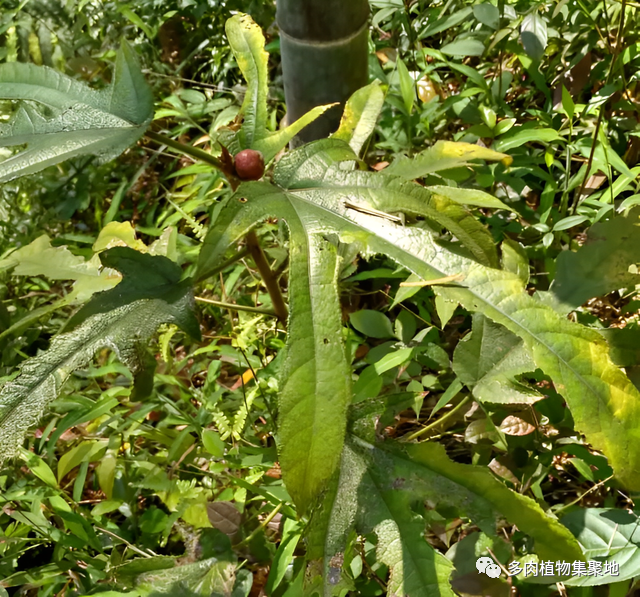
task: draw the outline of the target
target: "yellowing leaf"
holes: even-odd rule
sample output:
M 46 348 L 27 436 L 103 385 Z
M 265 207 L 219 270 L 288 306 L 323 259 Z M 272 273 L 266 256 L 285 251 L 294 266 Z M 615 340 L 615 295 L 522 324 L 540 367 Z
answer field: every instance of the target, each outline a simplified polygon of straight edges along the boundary
M 435 145 L 418 154 L 412 159 L 401 159 L 396 161 L 382 171 L 386 174 L 392 174 L 410 180 L 421 178 L 431 173 L 458 167 L 470 165 L 471 160 L 501 161 L 506 167 L 512 163 L 512 158 L 507 155 L 482 146 L 468 143 L 445 141 L 438 141 Z
M 126 246 L 142 252 L 146 252 L 147 248 L 142 241 L 136 239 L 135 231 L 130 222 L 110 222 L 101 230 L 97 239 L 92 248 L 96 253 L 103 250 L 117 246 Z

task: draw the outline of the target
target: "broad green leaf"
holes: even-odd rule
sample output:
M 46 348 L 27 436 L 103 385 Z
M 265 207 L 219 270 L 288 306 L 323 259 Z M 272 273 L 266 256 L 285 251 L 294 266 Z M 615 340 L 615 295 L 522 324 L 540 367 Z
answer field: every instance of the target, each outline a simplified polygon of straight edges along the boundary
M 340 163 L 333 164 L 332 160 L 345 160 L 344 148 L 338 140 L 321 140 L 289 154 L 279 162 L 274 174 L 274 183 L 303 200 L 343 217 L 359 214 L 374 221 L 387 219 L 365 211 L 372 209 L 384 214 L 400 213 L 425 217 L 450 231 L 480 262 L 497 267 L 498 263 L 494 241 L 487 229 L 469 212 L 461 206 L 441 195 L 431 193 L 422 186 L 390 176 L 381 176 L 377 173 L 345 170 Z M 396 224 L 397 229 L 405 228 Z
M 416 294 L 421 290 L 420 286 L 414 285 L 416 286 L 400 286 L 393 301 L 389 308 L 392 309 L 402 302 L 410 298 Z M 422 281 L 419 277 L 414 274 L 412 274 L 404 281 L 411 284 L 416 283 Z
M 34 453 L 21 448 L 20 451 L 20 455 L 25 461 L 31 472 L 37 477 L 52 487 L 56 488 L 58 487 L 58 483 L 53 472 L 49 466 L 41 457 Z
M 550 289 L 561 302 L 572 308 L 578 307 L 590 298 L 601 296 L 620 288 L 633 287 L 640 282 L 640 276 L 634 266 L 640 262 L 640 230 L 637 225 L 639 213 L 633 212 L 627 217 L 616 217 L 606 222 L 596 223 L 587 232 L 587 242 L 575 252 L 563 251 L 557 258 L 556 276 Z
M 101 459 L 105 452 L 108 446 L 108 440 L 99 440 L 97 441 L 85 441 L 80 443 L 64 453 L 59 459 L 57 472 L 58 482 L 68 473 L 74 468 L 84 462 L 92 462 Z
M 407 363 L 414 353 L 414 348 L 400 348 L 402 349 L 395 350 L 384 356 L 378 361 L 374 363 L 373 367 L 376 373 L 379 375 L 389 370 Z
M 465 39 L 459 39 L 444 45 L 440 49 L 441 52 L 446 55 L 463 57 L 472 56 L 482 56 L 485 49 L 484 43 L 477 39 L 471 38 L 467 38 Z
M 356 91 L 348 100 L 338 129 L 332 137 L 347 142 L 355 154 L 359 154 L 365 143 L 372 133 L 376 125 L 378 117 L 384 102 L 384 94 L 378 80 Z
M 64 246 L 52 247 L 48 235 L 42 235 L 30 244 L 16 250 L 0 262 L 0 269 L 12 269 L 13 275 L 36 276 L 42 275 L 51 279 L 75 280 L 73 290 L 61 299 L 49 305 L 32 311 L 0 333 L 0 339 L 11 334 L 15 334 L 26 328 L 39 319 L 67 305 L 86 302 L 93 294 L 113 288 L 121 280 L 122 275 L 114 269 L 102 267 L 98 254 L 87 260 L 74 255 Z M 159 239 L 147 248 L 142 241 L 136 239 L 134 230 L 129 222 L 111 222 L 101 230 L 92 249 L 97 252 L 112 247 L 125 245 L 142 252 L 148 252 L 152 255 L 170 255 L 175 257 L 175 229 L 170 227 L 166 228 Z
M 537 5 L 532 12 L 525 16 L 521 24 L 520 37 L 525 50 L 529 57 L 536 61 L 540 61 L 544 55 L 547 44 L 547 24 L 545 20 L 538 11 Z
M 224 456 L 225 448 L 225 444 L 220 437 L 220 434 L 214 430 L 210 429 L 207 429 L 202 431 L 202 442 L 207 452 L 217 458 L 221 458 Z
M 417 444 L 400 444 L 391 440 L 382 441 L 376 431 L 377 425 L 386 420 L 393 420 L 394 412 L 406 408 L 401 401 L 381 407 L 381 402 L 364 403 L 351 408 L 348 445 L 354 452 L 362 454 L 368 461 L 367 471 L 379 477 L 386 487 L 413 497 L 408 499 L 429 503 L 436 510 L 440 505 L 458 510 L 471 518 L 484 533 L 495 534 L 497 524 L 504 517 L 534 539 L 536 552 L 542 557 L 583 559 L 579 545 L 569 531 L 554 518 L 545 513 L 535 501 L 509 489 L 484 467 L 457 463 L 449 459 L 443 446 L 434 442 L 424 442 Z
M 379 311 L 369 310 L 361 310 L 350 314 L 349 318 L 351 323 L 355 329 L 367 336 L 375 338 L 389 338 L 394 336 L 393 329 L 389 318 Z
M 495 128 L 493 132 L 496 137 L 506 133 L 516 124 L 517 120 L 514 118 L 504 118 L 497 123 Z
M 265 39 L 260 27 L 246 14 L 238 13 L 226 21 L 225 28 L 229 44 L 247 84 L 246 92 L 240 112 L 243 117 L 243 122 L 235 141 L 230 142 L 229 147 L 234 153 L 246 147 L 262 152 L 265 164 L 275 157 L 278 152 L 286 146 L 297 133 L 329 109 L 330 105 L 316 107 L 283 130 L 272 132 L 267 129 L 268 65 L 268 54 L 265 50 Z
M 179 301 L 189 293 L 190 280 L 179 281 L 182 275 L 182 269 L 171 260 L 163 256 L 140 253 L 131 248 L 118 246 L 102 252 L 98 255 L 103 266 L 119 271 L 122 275 L 122 280 L 116 287 L 98 294 L 69 320 L 66 328 L 70 329 L 96 314 L 105 313 L 139 300 L 161 300 L 169 304 Z M 196 339 L 200 334 L 199 325 L 191 310 L 185 310 L 177 325 Z
M 523 246 L 518 242 L 508 238 L 504 238 L 501 246 L 502 258 L 502 265 L 503 269 L 515 274 L 526 284 L 529 282 L 529 259 Z
M 493 109 L 484 105 L 480 105 L 479 109 L 482 119 L 484 123 L 488 128 L 492 130 L 496 128 L 497 115 Z
M 528 142 L 534 142 L 547 143 L 564 139 L 554 129 L 546 128 L 524 128 L 519 126 L 512 128 L 494 143 L 495 150 L 503 152 L 508 151 L 514 148 L 519 147 Z
M 417 273 L 427 280 L 461 273 L 465 278 L 456 285 L 434 287 L 436 292 L 472 311 L 479 311 L 523 339 L 536 365 L 552 378 L 558 392 L 564 396 L 572 412 L 577 430 L 586 435 L 588 441 L 607 455 L 621 482 L 630 488 L 640 487 L 640 430 L 640 394 L 626 376 L 610 360 L 606 343 L 596 331 L 567 321 L 552 308 L 527 294 L 521 279 L 507 272 L 490 269 L 437 246 L 426 231 L 413 227 L 411 234 L 404 234 L 382 220 L 359 221 L 356 231 L 343 224 L 342 239 L 363 238 L 362 227 L 367 229 L 366 239 L 370 253 L 386 254 L 408 269 Z
M 389 440 L 381 441 L 375 430 L 387 416 L 391 421 L 394 413 L 381 415 L 380 403 L 363 403 L 351 409 L 351 426 L 342 459 L 340 475 L 327 493 L 324 504 L 312 520 L 309 541 L 309 558 L 323 559 L 325 595 L 330 595 L 330 584 L 340 573 L 333 563 L 333 556 L 343 550 L 348 532 L 354 525 L 358 533 L 365 534 L 374 531 L 378 536 L 378 558 L 390 567 L 391 577 L 389 594 L 408 595 L 412 597 L 431 595 L 454 595 L 447 580 L 453 568 L 423 538 L 425 522 L 419 515 L 420 505 L 427 503 L 430 509 L 437 510 L 441 506 L 467 516 L 487 534 L 495 535 L 498 524 L 504 517 L 534 539 L 536 552 L 544 558 L 583 560 L 579 545 L 571 533 L 555 519 L 544 512 L 536 502 L 507 488 L 485 468 L 455 463 L 448 458 L 443 447 L 437 443 L 401 444 Z M 407 406 L 400 401 L 394 404 L 399 411 Z
M 470 160 L 502 161 L 505 165 L 510 165 L 512 161 L 511 157 L 493 150 L 473 144 L 445 141 L 438 141 L 436 144 L 420 153 L 411 159 L 401 159 L 396 161 L 382 171 L 386 174 L 392 174 L 408 180 L 412 180 L 423 177 L 428 174 L 462 166 L 470 165 Z
M 475 398 L 482 402 L 497 403 L 532 403 L 544 398 L 541 394 L 517 381 L 514 376 L 536 369 L 535 365 L 524 345 L 522 340 L 502 326 L 492 322 L 477 312 L 473 316 L 472 333 L 461 340 L 456 347 L 453 358 L 453 370 L 461 381 L 471 389 Z
M 368 398 L 373 398 L 377 396 L 382 388 L 383 384 L 382 378 L 374 366 L 367 366 L 360 374 L 357 381 L 353 384 L 353 397 L 352 402 L 355 403 L 359 402 Z
M 222 260 L 223 249 L 241 237 L 254 223 L 274 214 L 281 218 L 299 222 L 307 236 L 316 234 L 359 245 L 365 255 L 384 254 L 426 281 L 456 276 L 458 281 L 433 288 L 447 300 L 459 303 L 468 310 L 480 312 L 522 338 L 536 365 L 552 378 L 556 389 L 565 399 L 572 412 L 577 430 L 584 434 L 593 447 L 605 453 L 622 483 L 632 489 L 640 487 L 640 395 L 625 375 L 609 359 L 607 343 L 596 331 L 568 321 L 549 306 L 528 294 L 521 279 L 514 274 L 487 266 L 437 243 L 429 229 L 419 225 L 402 226 L 388 220 L 351 209 L 344 204 L 345 196 L 353 203 L 366 201 L 366 205 L 388 213 L 394 210 L 424 214 L 433 198 L 426 190 L 412 183 L 399 183 L 394 178 L 362 172 L 347 171 L 332 163 L 331 155 L 344 155 L 334 140 L 324 140 L 299 149 L 281 160 L 273 173 L 277 186 L 265 182 L 243 184 L 217 217 L 221 223 L 210 234 L 201 253 L 199 267 L 200 277 L 214 272 Z M 291 262 L 304 261 L 299 267 L 305 280 L 309 271 L 309 256 L 293 242 Z M 443 211 L 435 210 L 428 215 L 443 225 Z M 336 369 L 330 360 L 323 370 Z M 337 300 L 330 294 L 329 304 Z M 474 237 L 464 244 L 469 247 Z
M 130 222 L 126 221 L 124 222 L 109 222 L 100 232 L 92 248 L 94 252 L 99 252 L 117 246 L 127 246 L 138 251 L 147 252 L 147 248 L 142 241 L 136 238 L 135 230 Z
M 112 84 L 105 90 L 96 91 L 79 82 L 48 67 L 31 64 L 12 62 L 0 65 L 0 98 L 28 102 L 21 104 L 9 123 L 0 124 L 0 146 L 28 145 L 26 149 L 0 162 L 0 182 L 36 172 L 46 167 L 79 155 L 94 154 L 106 160 L 116 157 L 143 135 L 153 116 L 153 100 L 150 88 L 141 73 L 133 50 L 124 42 L 117 54 Z
M 397 68 L 400 85 L 400 88 L 405 108 L 408 114 L 411 114 L 415 102 L 416 90 L 415 82 L 412 78 L 406 66 L 402 60 L 398 57 L 397 62 Z
M 455 463 L 449 459 L 443 446 L 436 443 L 407 444 L 405 454 L 390 447 L 380 455 L 380 459 L 391 456 L 396 462 L 400 461 L 408 474 L 406 491 L 413 490 L 431 503 L 453 506 L 464 512 L 485 532 L 494 534 L 496 522 L 503 516 L 534 539 L 536 552 L 543 558 L 568 558 L 582 560 L 583 556 L 580 548 L 571 533 L 554 518 L 545 513 L 535 501 L 509 489 L 499 481 L 484 467 Z
M 475 189 L 470 189 L 439 185 L 432 185 L 426 187 L 429 191 L 443 196 L 459 204 L 494 209 L 502 209 L 514 212 L 516 211 L 495 197 L 483 191 Z
M 57 280 L 76 280 L 73 292 L 65 297 L 65 303 L 82 302 L 88 299 L 94 293 L 112 288 L 122 279 L 119 273 L 113 270 L 102 269 L 97 259 L 86 260 L 82 257 L 73 255 L 66 246 L 52 247 L 48 235 L 42 235 L 28 245 L 18 249 L 0 262 L 0 270 L 6 268 L 12 268 L 13 275 L 34 276 L 45 276 L 50 279 Z
M 321 558 L 323 563 L 318 571 L 324 579 L 319 583 L 324 589 L 321 595 L 330 596 L 332 585 L 344 574 L 333 563 L 333 556 L 343 550 L 347 533 L 353 525 L 360 534 L 375 532 L 378 538 L 377 558 L 391 569 L 387 595 L 407 595 L 411 597 L 425 597 L 430 596 L 451 597 L 455 595 L 449 585 L 448 579 L 453 569 L 452 564 L 428 544 L 424 537 L 425 521 L 412 510 L 412 505 L 420 501 L 416 494 L 405 488 L 403 475 L 406 471 L 401 469 L 385 454 L 371 450 L 371 446 L 354 437 L 345 447 L 342 459 L 340 477 L 333 492 L 327 495 L 323 508 L 312 525 L 309 549 L 309 558 Z
M 401 310 L 394 324 L 394 333 L 397 338 L 404 343 L 409 344 L 415 336 L 417 328 L 417 321 L 414 315 L 409 310 Z
M 577 215 L 573 216 L 569 216 L 557 221 L 553 228 L 554 231 L 560 231 L 569 229 L 573 227 L 585 223 L 590 219 L 586 216 L 582 215 Z
M 640 536 L 638 532 L 639 520 L 637 511 L 601 508 L 586 508 L 575 510 L 562 517 L 562 522 L 576 537 L 581 545 L 588 560 L 601 562 L 602 566 L 601 573 L 583 577 L 574 577 L 564 583 L 570 586 L 598 586 L 626 580 L 637 576 L 640 563 Z M 613 575 L 610 567 L 608 575 L 603 573 L 605 562 L 609 566 L 617 566 L 619 574 Z
M 455 286 L 436 286 L 436 292 L 472 311 L 480 311 L 523 339 L 537 366 L 551 376 L 559 392 L 565 397 L 573 415 L 577 429 L 586 435 L 589 442 L 607 455 L 621 482 L 631 488 L 640 487 L 638 472 L 640 468 L 640 395 L 628 378 L 610 361 L 607 345 L 595 331 L 567 321 L 550 307 L 531 297 L 525 292 L 522 281 L 512 274 L 487 268 L 436 245 L 427 230 L 412 226 L 411 233 L 382 219 L 353 214 L 354 229 L 343 220 L 335 225 L 341 232 L 341 238 L 350 242 L 357 240 L 368 247 L 368 252 L 388 255 L 401 265 L 429 280 L 462 273 L 464 279 Z M 326 226 L 333 217 L 326 213 L 325 218 Z
M 473 6 L 473 13 L 477 20 L 483 24 L 493 29 L 498 29 L 500 20 L 500 10 L 495 6 L 487 2 L 487 3 L 478 4 Z
M 436 295 L 435 300 L 435 305 L 437 314 L 440 321 L 440 329 L 444 329 L 447 324 L 453 315 L 458 306 L 456 303 L 448 301 L 439 295 Z
M 193 301 L 191 291 L 183 288 L 181 295 L 172 296 L 172 303 L 156 298 L 141 299 L 118 307 L 111 311 L 92 315 L 71 332 L 59 334 L 53 338 L 49 349 L 23 363 L 19 376 L 4 385 L 0 391 L 0 459 L 4 460 L 13 456 L 23 440 L 25 433 L 38 422 L 49 403 L 56 398 L 63 384 L 75 370 L 86 365 L 99 349 L 108 348 L 116 352 L 119 358 L 132 369 L 137 377 L 147 381 L 145 343 L 161 323 L 181 324 L 193 332 L 191 323 L 195 318 L 190 312 Z

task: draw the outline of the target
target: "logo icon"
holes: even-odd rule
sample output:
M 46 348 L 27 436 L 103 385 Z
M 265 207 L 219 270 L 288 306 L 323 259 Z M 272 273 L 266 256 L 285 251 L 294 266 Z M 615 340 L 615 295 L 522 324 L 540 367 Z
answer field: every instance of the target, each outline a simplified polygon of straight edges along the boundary
M 486 556 L 478 558 L 476 562 L 476 568 L 480 574 L 484 573 L 491 578 L 498 578 L 501 574 L 501 568 L 489 557 Z

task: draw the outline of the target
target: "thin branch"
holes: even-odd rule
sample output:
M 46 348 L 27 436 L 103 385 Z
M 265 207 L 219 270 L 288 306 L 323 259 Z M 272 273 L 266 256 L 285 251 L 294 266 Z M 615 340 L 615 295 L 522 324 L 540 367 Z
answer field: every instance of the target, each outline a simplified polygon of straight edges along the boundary
M 452 417 L 464 406 L 471 400 L 471 396 L 468 395 L 463 399 L 453 408 L 446 414 L 437 420 L 430 424 L 402 439 L 404 441 L 411 441 L 426 434 L 433 429 L 437 427 Z
M 250 231 L 246 237 L 247 247 L 253 259 L 271 298 L 275 313 L 282 325 L 286 326 L 288 315 L 288 310 L 279 285 L 277 276 L 273 273 L 261 247 L 255 231 Z M 146 136 L 152 140 L 209 164 L 225 172 L 224 164 L 212 155 L 200 149 L 176 141 L 164 135 L 147 130 Z M 241 309 L 237 305 L 225 305 L 226 308 L 238 310 L 248 310 L 247 306 Z M 229 180 L 234 190 L 237 184 L 235 180 Z M 265 312 L 263 309 L 255 312 Z
M 268 525 L 279 512 L 283 506 L 285 502 L 280 502 L 268 515 L 260 525 L 248 536 L 238 544 L 233 547 L 237 549 L 242 546 L 248 545 L 254 537 Z
M 587 168 L 581 185 L 578 191 L 574 196 L 574 200 L 572 213 L 575 214 L 581 197 L 587 182 L 592 165 L 601 125 L 603 119 L 606 101 L 600 107 L 589 157 L 587 163 Z M 613 49 L 610 66 L 604 84 L 606 85 L 610 82 L 617 59 L 622 50 L 625 22 L 626 0 L 621 0 L 621 12 L 615 47 Z
M 235 311 L 240 311 L 263 314 L 277 317 L 277 313 L 272 310 L 255 307 L 247 306 L 218 301 L 202 297 L 195 297 L 196 301 L 213 305 L 218 307 Z
M 182 153 L 204 162 L 220 170 L 223 170 L 223 165 L 221 161 L 204 150 L 177 141 L 165 135 L 148 130 L 145 134 L 148 138 L 162 145 L 164 145 Z
M 275 313 L 284 327 L 287 324 L 288 310 L 282 294 L 278 279 L 272 270 L 261 247 L 256 233 L 252 230 L 247 234 L 246 239 L 248 249 L 267 289 L 272 301 Z

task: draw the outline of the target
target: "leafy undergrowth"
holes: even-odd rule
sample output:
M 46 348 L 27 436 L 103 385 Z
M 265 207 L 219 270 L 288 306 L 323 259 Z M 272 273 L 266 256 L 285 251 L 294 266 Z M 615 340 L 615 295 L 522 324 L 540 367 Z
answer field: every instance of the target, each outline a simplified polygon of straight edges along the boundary
M 375 132 L 369 141 L 344 127 L 335 138 L 288 155 L 274 167 L 272 181 L 242 185 L 235 195 L 220 171 L 142 140 L 113 163 L 102 162 L 142 135 L 151 109 L 141 78 L 131 86 L 145 101 L 114 97 L 103 70 L 115 59 L 114 87 L 142 60 L 156 95 L 154 128 L 206 150 L 233 137 L 244 105 L 251 105 L 221 30 L 228 11 L 242 8 L 267 28 L 274 17 L 272 3 L 206 8 L 165 1 L 158 11 L 143 3 L 16 3 L 0 15 L 1 59 L 18 78 L 37 71 L 13 61 L 52 65 L 99 89 L 85 107 L 105 122 L 94 130 L 69 113 L 44 125 L 47 114 L 3 100 L 0 133 L 31 143 L 33 132 L 63 134 L 83 150 L 94 143 L 102 161 L 85 156 L 0 187 L 0 421 L 3 464 L 0 475 L 0 595 L 77 596 L 220 595 L 233 597 L 339 595 L 632 595 L 640 564 L 633 485 L 637 480 L 636 386 L 640 386 L 637 195 L 637 7 L 611 2 L 496 6 L 478 2 L 373 2 L 371 75 L 382 83 L 355 99 L 352 111 L 382 110 Z M 257 146 L 271 159 L 292 133 L 277 128 L 284 112 L 278 81 L 277 37 L 271 31 L 255 91 L 265 102 L 232 142 Z M 241 235 L 257 221 L 259 241 L 293 311 L 307 314 L 284 329 Z M 2 150 L 5 181 L 37 160 L 73 158 L 76 145 L 58 153 L 54 142 L 40 155 Z M 543 561 L 578 564 L 585 559 L 619 574 L 532 573 Z M 515 563 L 531 572 L 491 579 L 475 569 L 481 555 L 507 568 Z M 230 42 L 243 43 L 245 31 L 232 19 Z M 59 107 L 84 96 L 71 86 Z M 121 35 L 132 41 L 116 56 L 112 49 Z M 349 171 L 360 154 L 368 172 Z M 246 56 L 237 60 L 244 73 L 253 66 Z M 200 280 L 193 292 L 185 279 L 196 274 Z M 459 151 L 449 141 L 475 143 Z M 253 28 L 249 44 L 264 43 Z

